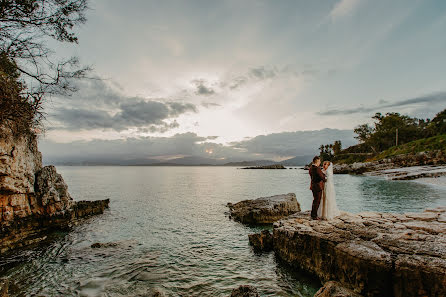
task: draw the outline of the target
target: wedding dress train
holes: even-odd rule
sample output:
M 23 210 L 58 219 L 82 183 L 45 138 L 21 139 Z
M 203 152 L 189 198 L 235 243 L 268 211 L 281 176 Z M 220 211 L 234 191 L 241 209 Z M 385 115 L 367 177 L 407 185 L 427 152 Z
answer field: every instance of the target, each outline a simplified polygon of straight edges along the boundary
M 327 181 L 325 182 L 324 189 L 320 205 L 317 213 L 320 218 L 328 220 L 332 219 L 340 215 L 340 212 L 337 206 L 336 201 L 336 196 L 334 184 L 333 173 L 333 166 L 331 162 L 326 171 L 326 175 Z

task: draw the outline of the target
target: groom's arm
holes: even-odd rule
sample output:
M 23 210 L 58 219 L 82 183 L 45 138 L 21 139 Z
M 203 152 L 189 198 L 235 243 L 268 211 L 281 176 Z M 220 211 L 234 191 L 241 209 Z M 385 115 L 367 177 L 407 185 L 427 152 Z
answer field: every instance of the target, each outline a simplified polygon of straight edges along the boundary
M 326 181 L 326 177 L 325 175 L 320 168 L 317 168 L 317 173 L 321 179 L 321 180 L 325 182 Z

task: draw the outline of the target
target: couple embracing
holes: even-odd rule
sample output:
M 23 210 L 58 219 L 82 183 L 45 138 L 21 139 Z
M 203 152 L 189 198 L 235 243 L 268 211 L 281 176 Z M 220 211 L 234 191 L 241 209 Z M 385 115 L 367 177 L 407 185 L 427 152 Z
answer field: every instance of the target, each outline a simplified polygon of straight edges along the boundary
M 321 161 L 319 157 L 317 156 L 313 158 L 313 162 L 309 170 L 311 181 L 310 190 L 312 190 L 313 196 L 313 201 L 311 213 L 312 219 L 323 219 L 330 220 L 341 214 L 337 207 L 335 193 L 333 177 L 333 167 L 332 163 L 328 161 L 324 161 L 322 170 L 320 167 Z

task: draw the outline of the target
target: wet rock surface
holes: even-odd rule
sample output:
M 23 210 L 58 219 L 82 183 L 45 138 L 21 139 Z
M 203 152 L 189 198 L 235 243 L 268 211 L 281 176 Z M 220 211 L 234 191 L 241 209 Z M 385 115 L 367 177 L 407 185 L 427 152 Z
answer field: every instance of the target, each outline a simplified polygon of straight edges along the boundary
M 328 281 L 322 288 L 318 290 L 314 296 L 315 297 L 362 297 L 362 296 L 342 286 L 340 283 L 332 281 Z
M 279 195 L 268 197 L 264 197 L 252 200 L 245 200 L 234 204 L 230 203 L 227 205 L 230 210 L 230 217 L 237 221 L 248 224 L 270 224 L 289 215 L 300 211 L 301 209 L 294 193 L 287 194 Z
M 248 285 L 242 285 L 232 291 L 231 296 L 232 297 L 258 297 L 261 295 L 259 295 L 257 290 L 255 287 Z
M 267 230 L 264 230 L 260 233 L 252 234 L 248 235 L 250 245 L 253 246 L 254 250 L 257 251 L 266 251 L 264 252 L 271 251 L 273 248 L 273 236 L 271 232 Z
M 45 239 L 48 233 L 54 230 L 64 230 L 78 223 L 79 219 L 93 215 L 103 213 L 105 208 L 109 207 L 109 200 L 87 201 L 74 201 L 68 192 L 68 188 L 61 175 L 57 173 L 56 168 L 52 166 L 42 167 L 41 155 L 37 148 L 37 138 L 33 135 L 14 136 L 7 128 L 0 127 L 0 254 L 12 249 L 32 244 Z
M 446 212 L 445 206 L 419 213 L 396 214 L 390 213 L 366 212 L 355 214 L 345 213 L 330 221 L 317 221 L 311 220 L 308 212 L 297 213 L 275 223 L 273 231 L 273 241 L 275 254 L 293 266 L 317 276 L 322 282 L 337 281 L 344 287 L 364 296 L 446 296 L 446 223 L 440 221 Z

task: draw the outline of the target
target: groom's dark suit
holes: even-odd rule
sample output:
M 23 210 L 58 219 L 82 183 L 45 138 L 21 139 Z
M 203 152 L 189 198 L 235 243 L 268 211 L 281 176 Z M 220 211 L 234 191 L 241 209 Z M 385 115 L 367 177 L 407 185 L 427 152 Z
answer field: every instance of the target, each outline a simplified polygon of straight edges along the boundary
M 324 186 L 324 182 L 326 181 L 326 178 L 320 167 L 313 164 L 312 164 L 309 170 L 309 173 L 311 177 L 311 182 L 310 189 L 312 190 L 314 199 L 313 200 L 311 214 L 311 216 L 314 220 L 317 216 L 317 211 L 319 207 L 321 200 L 322 195 Z

